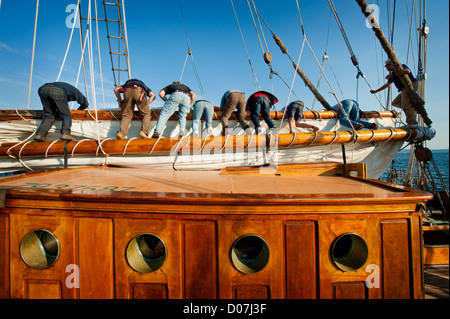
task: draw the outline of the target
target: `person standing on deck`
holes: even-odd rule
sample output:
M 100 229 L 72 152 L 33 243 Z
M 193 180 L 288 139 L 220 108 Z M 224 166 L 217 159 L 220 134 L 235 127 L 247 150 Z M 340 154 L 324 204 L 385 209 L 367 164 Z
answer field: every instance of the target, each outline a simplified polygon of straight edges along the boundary
M 290 133 L 293 133 L 294 123 L 295 127 L 312 129 L 314 131 L 319 131 L 319 128 L 313 125 L 305 123 L 301 123 L 303 112 L 304 105 L 303 101 L 299 100 L 297 100 L 292 102 L 287 106 L 286 113 L 289 123 Z
M 396 87 L 400 93 L 392 102 L 392 106 L 397 107 L 403 110 L 405 114 L 407 126 L 412 127 L 416 127 L 418 123 L 417 120 L 417 111 L 413 108 L 410 95 L 407 89 L 403 85 L 400 79 L 401 75 L 402 76 L 408 75 L 413 85 L 415 92 L 418 88 L 418 81 L 411 72 L 411 71 L 406 65 L 402 64 L 403 70 L 397 71 L 399 72 L 394 72 L 392 61 L 388 59 L 385 64 L 386 69 L 390 72 L 385 78 L 389 81 L 384 85 L 376 90 L 371 90 L 370 93 L 374 94 L 379 92 L 389 87 L 394 83 Z
M 239 123 L 244 130 L 248 130 L 250 128 L 249 124 L 245 119 L 245 95 L 242 91 L 232 89 L 225 92 L 221 100 L 220 108 L 222 111 L 221 121 L 223 129 L 223 135 L 229 134 L 230 129 L 228 124 L 228 120 L 234 110 L 237 109 L 236 118 Z
M 137 79 L 131 79 L 126 81 L 124 85 L 116 87 L 114 90 L 120 108 L 122 112 L 122 118 L 119 130 L 116 135 L 116 139 L 124 139 L 127 135 L 134 113 L 135 104 L 138 108 L 138 113 L 142 116 L 141 129 L 139 136 L 142 138 L 148 138 L 149 128 L 151 118 L 149 104 L 153 102 L 155 98 L 155 94 L 141 81 Z M 124 99 L 121 98 L 120 93 L 123 93 Z
M 334 110 L 339 111 L 339 120 L 341 124 L 348 127 L 352 127 L 352 125 L 355 130 L 359 130 L 364 128 L 373 129 L 378 129 L 378 124 L 365 121 L 360 119 L 360 113 L 359 104 L 355 100 L 347 99 L 340 102 L 342 107 L 345 112 L 346 113 L 342 112 L 341 108 L 338 103 L 332 107 Z
M 76 101 L 80 104 L 79 111 L 88 108 L 89 104 L 85 96 L 80 91 L 70 84 L 63 82 L 56 82 L 52 83 L 46 83 L 37 90 L 43 105 L 43 119 L 33 139 L 40 142 L 47 141 L 47 135 L 55 121 L 55 117 L 60 116 L 62 119 L 61 135 L 60 140 L 71 141 L 76 140 L 69 134 L 71 133 L 72 119 L 68 102 L 71 101 Z
M 212 128 L 212 120 L 214 112 L 214 107 L 212 103 L 205 99 L 201 99 L 194 102 L 193 107 L 194 110 L 192 128 L 194 137 L 197 137 L 201 135 L 200 128 L 201 130 L 201 118 L 203 114 L 205 117 L 205 127 L 208 133 L 207 134 L 211 136 L 213 135 Z
M 265 91 L 257 91 L 248 98 L 247 105 L 247 109 L 249 109 L 251 113 L 251 118 L 254 125 L 255 129 L 258 134 L 262 133 L 262 132 L 259 120 L 259 116 L 261 113 L 264 120 L 270 129 L 277 128 L 270 117 L 270 108 L 279 101 L 273 94 Z
M 186 125 L 186 117 L 190 110 L 190 104 L 192 104 L 196 97 L 196 93 L 187 86 L 175 80 L 173 83 L 160 90 L 159 95 L 164 102 L 165 102 L 158 119 L 152 138 L 159 138 L 163 131 L 166 123 L 170 117 L 178 108 L 178 117 L 180 129 L 180 135 L 184 136 L 186 133 L 185 129 Z

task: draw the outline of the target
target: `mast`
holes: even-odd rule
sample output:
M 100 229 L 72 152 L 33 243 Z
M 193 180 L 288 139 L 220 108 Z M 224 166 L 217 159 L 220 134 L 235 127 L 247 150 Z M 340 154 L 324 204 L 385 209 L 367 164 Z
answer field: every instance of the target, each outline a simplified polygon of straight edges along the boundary
M 400 62 L 399 62 L 395 53 L 379 26 L 365 0 L 356 0 L 362 11 L 366 18 L 371 19 L 372 23 L 372 29 L 379 40 L 382 46 L 388 57 L 392 62 L 393 67 L 395 72 L 402 70 L 402 66 Z M 425 102 L 419 94 L 414 90 L 413 85 L 411 81 L 408 76 L 403 76 L 399 79 L 410 94 L 413 108 L 420 114 L 424 121 L 427 126 L 431 126 L 432 122 L 429 118 L 427 112 L 425 108 Z

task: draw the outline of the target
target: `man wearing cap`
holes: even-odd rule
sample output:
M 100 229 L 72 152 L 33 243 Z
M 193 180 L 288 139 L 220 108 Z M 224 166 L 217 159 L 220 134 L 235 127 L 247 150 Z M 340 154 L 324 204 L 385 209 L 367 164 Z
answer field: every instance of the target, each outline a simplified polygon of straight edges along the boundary
M 392 102 L 392 106 L 400 108 L 404 111 L 406 118 L 406 123 L 410 126 L 417 126 L 417 114 L 416 110 L 412 107 L 411 97 L 407 89 L 403 85 L 403 84 L 399 78 L 403 76 L 408 75 L 413 85 L 415 92 L 418 88 L 418 81 L 411 72 L 411 71 L 406 65 L 402 64 L 403 69 L 397 72 L 394 72 L 392 61 L 388 59 L 385 64 L 386 69 L 390 72 L 385 78 L 389 81 L 384 85 L 376 90 L 369 91 L 373 94 L 377 93 L 389 87 L 394 83 L 396 87 L 400 93 Z
M 135 104 L 138 108 L 138 112 L 142 117 L 141 126 L 141 130 L 139 134 L 140 138 L 147 138 L 148 136 L 149 127 L 151 118 L 149 104 L 153 102 L 155 98 L 155 94 L 141 81 L 137 79 L 131 79 L 126 81 L 124 85 L 116 87 L 114 91 L 119 103 L 119 105 L 122 111 L 122 119 L 120 124 L 120 128 L 116 135 L 116 139 L 124 139 L 127 135 L 134 113 Z M 124 99 L 121 98 L 120 93 L 123 93 Z

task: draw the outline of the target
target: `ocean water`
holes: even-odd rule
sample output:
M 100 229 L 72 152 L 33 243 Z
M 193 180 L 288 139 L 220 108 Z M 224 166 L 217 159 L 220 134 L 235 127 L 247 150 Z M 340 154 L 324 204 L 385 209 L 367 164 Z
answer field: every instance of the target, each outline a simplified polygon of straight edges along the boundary
M 444 182 L 448 190 L 449 188 L 449 149 L 445 150 L 432 150 L 433 159 Z M 393 167 L 397 170 L 400 170 L 399 178 L 401 174 L 407 169 L 410 153 L 409 148 L 398 153 L 393 163 Z M 438 178 L 438 174 L 434 168 L 431 162 L 428 163 L 431 173 L 435 180 L 438 189 L 443 190 Z M 383 175 L 380 180 L 386 181 L 389 169 Z M 401 184 L 401 182 L 399 181 L 396 183 Z

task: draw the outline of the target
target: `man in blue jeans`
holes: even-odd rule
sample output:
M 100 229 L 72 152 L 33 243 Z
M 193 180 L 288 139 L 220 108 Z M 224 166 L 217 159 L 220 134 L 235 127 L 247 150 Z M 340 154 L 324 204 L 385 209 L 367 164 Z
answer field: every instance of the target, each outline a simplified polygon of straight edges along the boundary
M 196 98 L 196 94 L 187 86 L 176 81 L 162 89 L 159 93 L 159 95 L 163 101 L 165 101 L 164 105 L 160 113 L 152 138 L 159 138 L 163 131 L 166 123 L 170 117 L 178 108 L 178 117 L 180 129 L 180 135 L 185 136 L 186 117 L 190 110 L 190 106 Z
M 359 105 L 355 100 L 347 99 L 340 102 L 341 105 L 346 114 L 344 114 L 338 104 L 332 107 L 334 110 L 339 111 L 339 119 L 341 124 L 350 128 L 353 124 L 354 129 L 358 130 L 363 128 L 376 129 L 379 127 L 376 123 L 371 123 L 360 119 L 360 112 Z M 347 119 L 346 115 L 349 117 Z
M 270 129 L 277 128 L 270 117 L 270 108 L 279 101 L 273 94 L 265 91 L 257 91 L 248 98 L 247 103 L 247 108 L 251 113 L 251 118 L 253 123 L 255 127 L 255 131 L 259 134 L 262 132 L 260 125 L 259 118 L 260 113 L 269 128 Z
M 45 84 L 37 90 L 43 105 L 43 119 L 40 126 L 36 132 L 34 139 L 35 140 L 40 142 L 47 141 L 47 135 L 54 123 L 57 116 L 62 117 L 61 140 L 69 141 L 76 140 L 69 134 L 71 133 L 72 119 L 68 102 L 71 101 L 76 101 L 80 104 L 79 111 L 88 108 L 89 104 L 85 96 L 77 89 L 72 85 L 62 82 L 57 82 Z
M 205 117 L 205 127 L 208 133 L 208 135 L 213 136 L 212 127 L 212 120 L 214 112 L 214 107 L 212 103 L 207 100 L 201 99 L 203 100 L 198 100 L 194 102 L 193 107 L 194 110 L 192 127 L 193 131 L 193 137 L 197 137 L 201 135 L 201 118 L 203 114 Z

